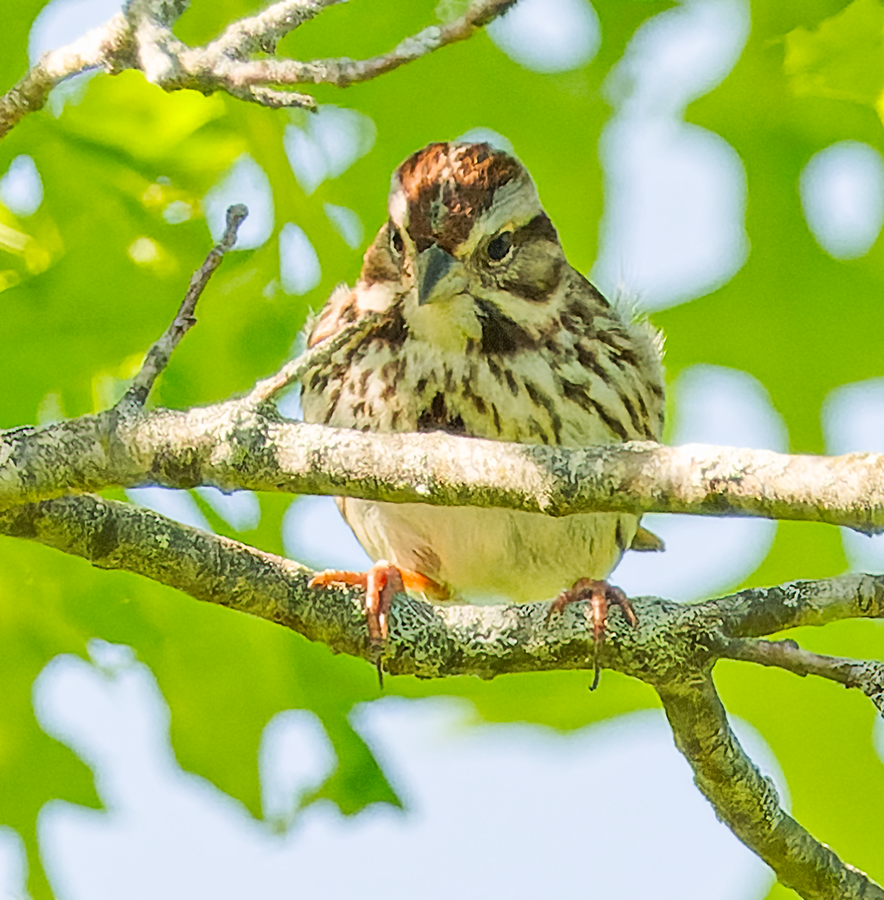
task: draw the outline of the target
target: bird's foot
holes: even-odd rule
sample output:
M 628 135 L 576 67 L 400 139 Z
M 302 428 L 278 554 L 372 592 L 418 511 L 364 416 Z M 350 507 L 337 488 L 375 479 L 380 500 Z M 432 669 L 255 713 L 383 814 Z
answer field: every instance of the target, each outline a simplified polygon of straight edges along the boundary
M 594 677 L 590 690 L 596 690 L 600 677 L 599 653 L 604 641 L 607 621 L 607 614 L 611 605 L 619 606 L 630 624 L 635 627 L 637 623 L 637 618 L 627 597 L 620 588 L 610 585 L 605 581 L 585 578 L 579 580 L 569 589 L 562 591 L 552 603 L 549 611 L 548 618 L 561 613 L 568 604 L 587 600 L 586 613 L 587 624 L 593 636 L 593 649 Z
M 388 618 L 392 597 L 406 589 L 417 591 L 438 599 L 445 599 L 447 591 L 435 581 L 417 572 L 397 566 L 382 560 L 377 562 L 367 571 L 362 573 L 349 571 L 327 570 L 316 574 L 309 583 L 309 587 L 324 587 L 334 584 L 340 584 L 361 587 L 365 590 L 364 606 L 372 656 L 378 672 L 379 685 L 383 689 L 383 676 L 382 659 L 388 636 Z

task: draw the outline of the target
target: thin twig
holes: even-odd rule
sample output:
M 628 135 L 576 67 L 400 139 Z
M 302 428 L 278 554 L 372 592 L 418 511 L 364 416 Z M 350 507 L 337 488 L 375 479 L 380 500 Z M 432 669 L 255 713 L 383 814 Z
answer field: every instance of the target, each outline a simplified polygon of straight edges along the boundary
M 151 346 L 139 371 L 117 406 L 128 410 L 143 407 L 158 376 L 167 366 L 172 354 L 185 335 L 196 322 L 195 311 L 197 303 L 208 282 L 226 254 L 234 246 L 239 227 L 248 214 L 248 208 L 242 204 L 234 204 L 227 209 L 225 231 L 220 241 L 208 254 L 203 264 L 193 274 L 185 296 L 175 317 L 161 337 Z
M 300 380 L 311 370 L 326 364 L 338 351 L 349 343 L 357 341 L 370 331 L 379 318 L 379 314 L 371 313 L 345 327 L 333 336 L 310 348 L 288 363 L 274 375 L 259 381 L 245 399 L 247 405 L 254 408 L 266 402 L 290 384 Z
M 849 688 L 856 688 L 869 696 L 884 716 L 884 662 L 827 656 L 804 650 L 793 640 L 773 641 L 746 639 L 737 639 L 726 643 L 721 655 L 726 658 L 782 668 L 800 676 L 814 675 L 835 681 Z
M 223 53 L 233 58 L 242 59 L 255 52 L 275 53 L 278 41 L 283 37 L 330 6 L 340 3 L 345 0 L 279 0 L 256 15 L 238 20 L 227 27 L 221 36 L 207 45 L 206 51 L 210 53 Z
M 93 69 L 115 70 L 118 61 L 126 54 L 130 41 L 129 25 L 122 13 L 118 13 L 100 27 L 89 31 L 82 37 L 65 47 L 45 53 L 40 59 L 16 84 L 0 97 L 0 140 L 26 115 L 42 108 L 45 104 L 52 88 L 68 77 Z
M 286 85 L 327 83 L 342 87 L 370 80 L 404 65 L 415 61 L 443 47 L 469 38 L 481 27 L 505 12 L 514 4 L 515 0 L 480 0 L 471 5 L 465 14 L 447 25 L 427 27 L 420 32 L 405 39 L 387 53 L 360 60 L 344 58 L 320 59 L 303 62 L 289 59 L 270 59 L 245 61 L 231 65 L 225 72 L 226 86 L 234 85 L 273 84 Z

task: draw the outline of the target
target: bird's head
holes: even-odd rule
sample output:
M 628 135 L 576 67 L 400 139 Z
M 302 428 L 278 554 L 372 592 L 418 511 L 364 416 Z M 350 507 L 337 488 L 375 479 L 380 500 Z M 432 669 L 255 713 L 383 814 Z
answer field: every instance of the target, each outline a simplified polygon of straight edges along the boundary
M 513 157 L 486 144 L 433 143 L 409 157 L 394 171 L 389 199 L 389 219 L 366 254 L 360 281 L 367 308 L 385 309 L 396 297 L 414 336 L 455 347 L 470 339 L 480 341 L 489 334 L 488 320 L 510 319 L 529 327 L 547 319 L 550 311 L 545 307 L 557 292 L 566 263 L 554 228 L 541 206 L 536 189 L 525 167 Z

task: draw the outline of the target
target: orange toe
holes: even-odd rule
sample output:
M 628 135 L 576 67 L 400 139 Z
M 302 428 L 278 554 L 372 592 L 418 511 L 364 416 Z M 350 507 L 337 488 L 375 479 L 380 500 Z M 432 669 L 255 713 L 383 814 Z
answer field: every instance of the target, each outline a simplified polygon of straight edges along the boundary
M 307 585 L 312 588 L 319 588 L 337 584 L 360 587 L 365 591 L 364 608 L 371 646 L 378 670 L 380 684 L 383 685 L 381 660 L 388 636 L 388 618 L 391 601 L 395 595 L 408 589 L 421 592 L 436 599 L 447 599 L 449 593 L 444 587 L 433 580 L 415 571 L 402 568 L 379 560 L 365 573 L 340 570 L 326 570 L 315 575 Z
M 587 624 L 593 634 L 593 643 L 594 679 L 590 689 L 594 690 L 598 685 L 600 676 L 599 653 L 605 637 L 608 611 L 611 605 L 618 605 L 633 628 L 637 623 L 637 617 L 628 599 L 622 590 L 609 584 L 605 581 L 585 578 L 577 581 L 571 588 L 561 592 L 550 606 L 549 617 L 562 612 L 566 605 L 576 602 L 587 601 L 586 614 Z

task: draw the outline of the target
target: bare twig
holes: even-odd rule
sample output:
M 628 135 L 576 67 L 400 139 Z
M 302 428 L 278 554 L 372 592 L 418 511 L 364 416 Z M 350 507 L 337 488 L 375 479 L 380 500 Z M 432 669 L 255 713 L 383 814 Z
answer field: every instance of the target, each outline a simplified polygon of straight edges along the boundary
M 220 37 L 203 47 L 188 47 L 175 37 L 171 28 L 189 4 L 187 0 L 129 0 L 124 11 L 71 45 L 47 53 L 13 88 L 0 98 L 0 139 L 27 114 L 42 108 L 52 88 L 69 76 L 97 67 L 113 75 L 128 69 L 140 70 L 148 81 L 168 91 L 191 89 L 210 94 L 221 89 L 238 98 L 271 107 L 300 107 L 314 110 L 317 104 L 311 96 L 290 90 L 291 85 L 327 83 L 343 86 L 368 80 L 467 37 L 512 6 L 515 0 L 474 0 L 464 15 L 449 24 L 429 27 L 399 43 L 392 51 L 366 60 L 336 59 L 307 61 L 249 58 L 254 53 L 274 53 L 280 38 L 340 0 L 278 0 L 259 13 L 230 24 Z
M 4 137 L 26 114 L 39 110 L 44 106 L 52 88 L 68 77 L 93 69 L 101 68 L 107 71 L 116 71 L 117 61 L 123 59 L 131 49 L 131 37 L 127 21 L 122 13 L 118 13 L 102 26 L 91 31 L 66 47 L 45 53 L 34 67 L 4 95 L 0 96 L 0 138 Z
M 175 317 L 164 333 L 149 349 L 141 368 L 117 406 L 119 410 L 128 413 L 144 405 L 156 379 L 167 365 L 173 352 L 190 328 L 196 323 L 195 314 L 196 305 L 209 280 L 220 264 L 224 256 L 234 246 L 239 227 L 248 214 L 247 206 L 237 203 L 227 209 L 225 231 L 219 243 L 210 251 L 201 267 L 194 272 L 184 298 Z
M 814 675 L 833 680 L 849 688 L 857 688 L 867 695 L 884 715 L 884 662 L 875 660 L 860 660 L 827 656 L 801 649 L 794 640 L 777 641 L 753 640 L 734 640 L 727 644 L 721 655 L 727 658 L 757 663 L 762 665 L 779 667 L 801 676 Z
M 233 65 L 227 69 L 226 76 L 229 80 L 225 86 L 253 84 L 277 84 L 284 85 L 329 83 L 341 87 L 369 80 L 406 64 L 417 60 L 447 45 L 469 38 L 479 29 L 511 7 L 516 0 L 479 0 L 471 5 L 465 14 L 447 25 L 431 26 L 404 40 L 389 52 L 363 60 L 355 60 L 344 58 L 316 60 L 305 62 L 293 60 L 256 60 Z M 195 59 L 192 65 L 194 74 L 199 67 Z
M 222 35 L 205 47 L 207 52 L 224 54 L 232 58 L 243 59 L 255 52 L 275 53 L 278 41 L 283 37 L 330 6 L 338 4 L 344 0 L 279 0 L 261 12 L 251 17 L 241 19 L 229 25 Z
M 342 348 L 351 342 L 357 341 L 368 333 L 380 317 L 376 314 L 369 314 L 343 328 L 333 336 L 312 347 L 287 364 L 274 375 L 257 383 L 246 398 L 246 402 L 251 406 L 258 406 L 268 401 L 286 387 L 301 380 L 310 370 L 322 366 Z

